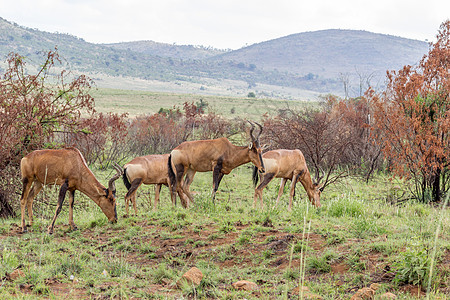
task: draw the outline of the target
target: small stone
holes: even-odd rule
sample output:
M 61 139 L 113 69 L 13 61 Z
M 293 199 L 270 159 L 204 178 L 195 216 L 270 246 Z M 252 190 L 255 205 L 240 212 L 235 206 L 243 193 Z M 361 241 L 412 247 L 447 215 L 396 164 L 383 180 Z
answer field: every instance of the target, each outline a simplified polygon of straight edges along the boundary
M 256 290 L 258 287 L 259 286 L 255 283 L 249 281 L 243 280 L 239 281 L 238 281 L 232 284 L 233 287 L 238 290 L 244 290 L 249 291 Z
M 397 299 L 397 296 L 395 294 L 389 292 L 382 294 L 380 297 L 380 299 Z
M 19 269 L 15 269 L 15 270 L 11 272 L 11 273 L 7 275 L 7 278 L 12 281 L 14 281 L 19 278 L 25 276 L 24 272 L 23 271 Z
M 188 283 L 190 285 L 199 286 L 203 277 L 203 275 L 201 271 L 197 268 L 196 267 L 192 267 L 191 269 L 187 271 L 177 283 L 177 286 L 180 288 L 184 282 Z
M 373 299 L 375 292 L 374 290 L 368 287 L 364 287 L 356 292 L 350 299 L 351 300 L 369 300 Z

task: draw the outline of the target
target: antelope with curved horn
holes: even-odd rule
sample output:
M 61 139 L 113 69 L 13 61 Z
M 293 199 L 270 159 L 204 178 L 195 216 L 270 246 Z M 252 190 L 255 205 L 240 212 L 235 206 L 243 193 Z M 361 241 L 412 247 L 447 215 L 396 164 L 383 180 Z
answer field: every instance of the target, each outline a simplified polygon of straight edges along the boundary
M 169 176 L 172 188 L 171 193 L 172 200 L 175 204 L 176 198 L 175 191 L 179 194 L 184 207 L 188 207 L 189 203 L 194 201 L 189 189 L 196 172 L 204 172 L 213 171 L 213 187 L 212 198 L 214 203 L 216 192 L 222 179 L 225 174 L 229 174 L 233 169 L 251 161 L 260 172 L 264 172 L 264 164 L 261 156 L 262 152 L 259 143 L 259 138 L 263 130 L 262 126 L 256 122 L 259 128 L 259 132 L 256 137 L 253 134 L 255 127 L 253 123 L 249 122 L 251 125 L 250 133 L 251 141 L 249 146 L 235 146 L 226 137 L 210 140 L 187 141 L 182 143 L 173 150 L 169 157 Z M 181 197 L 183 193 L 187 195 L 188 199 Z M 182 185 L 182 178 L 186 175 L 184 183 Z
M 128 210 L 130 200 L 137 216 L 136 199 L 136 192 L 141 184 L 156 184 L 154 204 L 153 210 L 156 210 L 162 185 L 169 186 L 170 182 L 168 172 L 168 162 L 169 154 L 164 154 L 160 155 L 150 155 L 137 157 L 123 166 L 123 181 L 128 191 L 125 197 L 125 204 L 126 212 L 127 216 L 130 211 Z
M 262 156 L 266 170 L 265 174 L 261 174 L 261 183 L 256 187 L 258 180 L 258 170 L 254 168 L 253 173 L 253 180 L 255 188 L 254 201 L 254 206 L 256 206 L 257 198 L 260 198 L 261 207 L 263 207 L 263 200 L 262 198 L 263 190 L 273 178 L 282 178 L 281 183 L 276 203 L 277 205 L 283 192 L 287 179 L 292 181 L 290 189 L 289 204 L 289 210 L 292 210 L 292 201 L 295 191 L 295 184 L 300 181 L 307 193 L 309 199 L 314 206 L 320 207 L 320 195 L 324 187 L 319 184 L 319 183 L 323 176 L 317 179 L 313 182 L 304 157 L 302 152 L 298 149 L 292 150 L 279 149 L 266 152 Z
M 27 231 L 25 220 L 25 210 L 28 209 L 29 225 L 31 226 L 33 222 L 33 217 L 32 206 L 34 197 L 37 195 L 44 185 L 61 185 L 60 189 L 56 211 L 51 223 L 48 227 L 48 233 L 52 234 L 56 219 L 61 210 L 64 199 L 67 191 L 69 191 L 69 223 L 73 231 L 76 227 L 73 219 L 73 212 L 74 196 L 75 190 L 79 190 L 90 198 L 99 206 L 110 222 L 117 222 L 116 203 L 115 193 L 116 189 L 114 183 L 122 174 L 121 170 L 116 168 L 117 173 L 109 181 L 108 188 L 105 188 L 96 178 L 88 166 L 84 158 L 79 150 L 75 148 L 66 148 L 57 150 L 37 150 L 30 153 L 23 158 L 20 165 L 22 175 L 23 189 L 20 201 L 21 209 L 21 221 L 22 233 Z

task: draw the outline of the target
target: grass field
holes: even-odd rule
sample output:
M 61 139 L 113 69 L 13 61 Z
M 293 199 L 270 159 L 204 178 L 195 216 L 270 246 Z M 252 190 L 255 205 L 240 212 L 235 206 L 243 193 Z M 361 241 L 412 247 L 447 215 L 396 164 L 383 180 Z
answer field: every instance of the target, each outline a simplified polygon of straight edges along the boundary
M 96 109 L 101 112 L 128 113 L 130 117 L 135 117 L 136 115 L 157 113 L 162 108 L 168 109 L 175 107 L 182 108 L 184 102 L 193 103 L 197 103 L 201 100 L 208 102 L 208 108 L 221 115 L 228 118 L 241 117 L 255 120 L 259 120 L 263 114 L 267 113 L 272 114 L 276 113 L 281 109 L 291 108 L 295 109 L 302 108 L 309 106 L 316 106 L 318 102 L 313 102 L 297 100 L 264 99 L 252 98 L 245 98 L 186 94 L 164 93 L 130 90 L 102 89 L 97 89 L 92 94 L 95 99 L 96 105 Z
M 123 219 L 125 187 L 118 181 L 118 224 L 110 224 L 95 203 L 77 193 L 74 218 L 79 230 L 71 231 L 67 221 L 68 209 L 66 205 L 56 223 L 55 233 L 50 236 L 45 231 L 54 212 L 57 194 L 56 189 L 48 188 L 38 196 L 35 209 L 35 223 L 27 234 L 19 234 L 19 218 L 0 221 L 1 280 L 0 298 L 41 299 L 299 299 L 298 286 L 309 287 L 309 297 L 320 296 L 324 299 L 348 299 L 359 289 L 374 283 L 381 284 L 373 299 L 380 299 L 385 292 L 392 292 L 400 299 L 417 299 L 417 295 L 431 299 L 448 299 L 450 295 L 450 216 L 448 209 L 411 202 L 405 203 L 391 203 L 398 192 L 399 182 L 392 182 L 380 173 L 368 185 L 356 179 L 349 179 L 326 189 L 322 195 L 322 208 L 316 209 L 306 202 L 307 197 L 301 185 L 297 186 L 297 194 L 292 212 L 287 211 L 287 191 L 278 207 L 274 207 L 279 182 L 273 181 L 264 192 L 265 205 L 263 209 L 253 207 L 253 190 L 249 165 L 243 165 L 224 177 L 218 192 L 215 207 L 210 200 L 212 173 L 198 173 L 191 188 L 195 193 L 195 205 L 187 210 L 170 204 L 167 187 L 162 189 L 161 202 L 157 211 L 152 211 L 153 186 L 144 186 L 138 193 L 138 215 Z M 175 284 L 187 270 L 194 266 L 200 269 L 204 276 L 199 286 Z M 257 289 L 252 291 L 235 290 L 231 285 L 238 280 L 247 280 L 257 284 Z M 104 184 L 113 171 L 94 170 Z M 424 281 L 422 289 L 419 283 L 404 283 L 405 279 Z M 432 263 L 432 274 L 428 282 L 429 270 Z M 396 279 L 396 273 L 405 275 Z
M 295 299 L 349 299 L 359 289 L 375 283 L 380 285 L 372 299 L 385 299 L 382 295 L 387 292 L 394 293 L 398 299 L 450 299 L 450 214 L 447 206 L 396 201 L 406 188 L 403 182 L 392 180 L 383 174 L 378 174 L 368 184 L 357 178 L 348 178 L 325 189 L 321 199 L 322 207 L 318 209 L 311 206 L 301 185 L 297 185 L 293 211 L 287 211 L 287 188 L 278 207 L 274 207 L 279 181 L 274 180 L 264 192 L 265 208 L 254 207 L 250 165 L 243 165 L 222 180 L 214 206 L 211 200 L 212 173 L 198 173 L 191 187 L 196 203 L 188 209 L 171 206 L 167 188 L 162 189 L 161 202 L 155 212 L 152 206 L 154 191 L 153 186 L 143 186 L 138 192 L 138 215 L 125 218 L 124 199 L 127 190 L 119 180 L 116 184 L 119 222 L 111 225 L 93 201 L 76 192 L 74 220 L 78 227 L 78 231 L 71 231 L 68 222 L 67 200 L 57 221 L 53 235 L 48 235 L 46 229 L 54 213 L 58 190 L 47 186 L 35 200 L 35 222 L 27 234 L 20 234 L 20 218 L 0 219 L 0 299 Z M 228 118 L 236 116 L 258 121 L 264 113 L 275 113 L 280 109 L 313 106 L 318 102 L 309 102 L 191 95 L 103 89 L 95 91 L 96 106 L 99 111 L 128 112 L 130 116 L 155 113 L 161 108 L 181 107 L 184 102 L 206 101 L 211 109 Z M 199 286 L 177 283 L 185 272 L 195 265 L 204 275 Z M 232 284 L 240 279 L 256 283 L 257 289 L 249 291 L 235 289 Z M 113 170 L 98 170 L 93 167 L 93 171 L 104 185 L 113 174 Z M 308 292 L 299 292 L 301 286 L 308 287 Z

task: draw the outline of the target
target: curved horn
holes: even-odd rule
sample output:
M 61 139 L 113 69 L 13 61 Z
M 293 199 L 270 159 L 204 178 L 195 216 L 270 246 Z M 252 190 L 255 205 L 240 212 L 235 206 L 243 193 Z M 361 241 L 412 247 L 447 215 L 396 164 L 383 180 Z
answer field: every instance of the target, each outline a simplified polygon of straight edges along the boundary
M 119 172 L 123 172 L 123 170 L 122 165 L 121 167 L 118 163 L 114 162 L 113 165 L 114 169 Z
M 250 136 L 253 142 L 255 140 L 255 136 L 254 138 L 253 133 L 255 127 L 253 123 L 253 122 L 247 120 L 247 122 L 249 122 L 251 126 L 250 132 Z
M 118 172 L 109 180 L 108 185 L 108 189 L 111 191 L 115 191 L 116 189 L 114 182 L 121 176 L 122 176 L 123 172 L 122 168 L 117 164 L 113 164 L 114 169 Z
M 256 138 L 256 139 L 260 139 L 259 138 L 263 130 L 262 124 L 261 126 L 259 123 L 255 122 L 258 126 L 260 129 L 260 130 Z

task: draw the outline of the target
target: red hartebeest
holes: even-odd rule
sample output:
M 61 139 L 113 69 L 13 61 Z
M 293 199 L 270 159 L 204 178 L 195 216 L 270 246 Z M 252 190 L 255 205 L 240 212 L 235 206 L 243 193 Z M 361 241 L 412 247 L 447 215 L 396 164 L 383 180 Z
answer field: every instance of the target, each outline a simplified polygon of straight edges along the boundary
M 321 207 L 320 200 L 320 195 L 323 189 L 319 184 L 320 178 L 316 178 L 316 182 L 313 182 L 304 157 L 302 152 L 298 149 L 292 150 L 279 149 L 266 152 L 262 156 L 265 168 L 265 173 L 261 175 L 261 182 L 257 188 L 258 178 L 258 172 L 255 168 L 253 171 L 253 179 L 255 187 L 254 202 L 254 206 L 256 206 L 257 198 L 260 198 L 261 207 L 263 206 L 263 202 L 262 198 L 263 190 L 273 178 L 282 178 L 276 203 L 277 205 L 282 194 L 287 180 L 291 180 L 289 203 L 289 210 L 292 210 L 292 201 L 295 191 L 295 186 L 298 181 L 301 182 L 312 204 L 317 207 Z
M 247 146 L 235 146 L 226 137 L 210 140 L 187 141 L 182 143 L 173 150 L 169 157 L 169 176 L 172 187 L 171 191 L 172 201 L 174 202 L 176 197 L 175 191 L 179 194 L 182 202 L 193 202 L 193 198 L 189 190 L 190 185 L 192 182 L 196 172 L 202 172 L 213 171 L 213 187 L 212 198 L 214 202 L 216 192 L 224 175 L 229 173 L 235 168 L 246 163 L 251 162 L 262 172 L 264 172 L 264 166 L 261 155 L 261 148 L 259 144 L 259 137 L 263 131 L 262 126 L 258 124 L 260 130 L 256 138 L 253 134 L 255 124 L 251 123 L 251 127 L 250 131 L 251 143 Z M 182 193 L 188 196 L 186 200 L 181 197 Z M 184 175 L 187 175 L 183 184 L 182 181 Z M 189 203 L 182 203 L 186 207 Z
M 109 180 L 108 188 L 106 188 L 97 180 L 92 172 L 88 167 L 86 162 L 80 151 L 75 148 L 67 148 L 56 150 L 37 150 L 30 153 L 21 160 L 21 168 L 23 187 L 20 203 L 21 207 L 21 220 L 22 232 L 26 232 L 25 215 L 25 209 L 28 208 L 29 222 L 30 227 L 33 222 L 33 218 L 32 205 L 34 197 L 37 195 L 44 185 L 60 185 L 59 197 L 55 214 L 51 223 L 48 227 L 48 233 L 52 234 L 56 219 L 61 210 L 64 199 L 67 191 L 69 191 L 69 224 L 74 231 L 76 228 L 73 217 L 74 191 L 78 190 L 86 195 L 96 203 L 111 222 L 117 222 L 115 194 L 116 189 L 114 183 L 121 175 L 121 169 L 116 169 L 117 173 Z
M 128 215 L 129 211 L 128 209 L 130 200 L 131 201 L 136 215 L 137 215 L 136 200 L 136 192 L 141 184 L 156 184 L 155 193 L 154 205 L 153 209 L 156 210 L 162 185 L 170 186 L 170 182 L 168 172 L 168 162 L 169 154 L 164 154 L 160 155 L 150 155 L 137 157 L 123 166 L 123 181 L 128 191 L 125 197 L 125 202 L 126 214 Z

